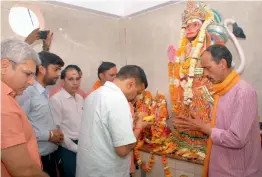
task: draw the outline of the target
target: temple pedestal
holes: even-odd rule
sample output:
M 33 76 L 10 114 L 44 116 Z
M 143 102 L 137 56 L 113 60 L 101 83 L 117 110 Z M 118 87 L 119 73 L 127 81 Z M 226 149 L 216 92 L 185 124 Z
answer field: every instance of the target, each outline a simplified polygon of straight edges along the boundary
M 172 177 L 201 177 L 203 165 L 195 163 L 177 159 L 172 157 L 167 157 L 168 164 Z M 151 171 L 146 173 L 140 167 L 139 170 L 136 170 L 135 177 L 165 177 L 163 164 L 162 163 L 162 159 L 160 155 L 155 155 L 155 163 L 153 166 Z M 141 158 L 144 163 L 148 162 L 150 157 L 150 153 L 143 150 L 144 151 L 140 151 Z

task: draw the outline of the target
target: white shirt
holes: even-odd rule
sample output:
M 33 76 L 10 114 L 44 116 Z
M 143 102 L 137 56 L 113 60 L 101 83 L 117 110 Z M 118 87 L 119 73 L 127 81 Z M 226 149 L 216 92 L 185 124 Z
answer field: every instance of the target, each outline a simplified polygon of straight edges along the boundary
M 124 158 L 117 155 L 115 151 L 115 147 L 131 144 L 137 142 L 133 132 L 133 121 L 128 101 L 120 89 L 113 83 L 107 81 L 104 85 L 89 95 L 85 101 L 84 111 L 79 139 L 77 158 L 77 168 L 76 177 L 129 177 L 130 169 L 130 154 Z
M 56 125 L 60 126 L 61 129 L 64 134 L 64 143 L 61 145 L 71 151 L 76 152 L 77 150 L 77 145 L 71 140 L 78 140 L 80 128 L 81 126 L 81 122 L 83 111 L 83 107 L 84 101 L 82 97 L 78 94 L 75 94 L 75 96 L 70 95 L 65 89 L 62 89 L 50 98 L 50 101 L 52 105 L 52 109 L 51 109 Z

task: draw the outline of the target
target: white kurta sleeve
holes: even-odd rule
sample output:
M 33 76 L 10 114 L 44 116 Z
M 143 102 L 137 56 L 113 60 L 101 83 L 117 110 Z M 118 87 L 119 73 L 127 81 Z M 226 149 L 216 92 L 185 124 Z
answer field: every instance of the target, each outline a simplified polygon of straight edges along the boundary
M 134 143 L 136 142 L 136 138 L 133 132 L 133 121 L 130 108 L 128 103 L 126 100 L 115 98 L 115 99 L 111 104 L 109 111 L 108 123 L 109 125 L 109 131 L 111 135 L 113 142 L 114 147 L 117 147 Z

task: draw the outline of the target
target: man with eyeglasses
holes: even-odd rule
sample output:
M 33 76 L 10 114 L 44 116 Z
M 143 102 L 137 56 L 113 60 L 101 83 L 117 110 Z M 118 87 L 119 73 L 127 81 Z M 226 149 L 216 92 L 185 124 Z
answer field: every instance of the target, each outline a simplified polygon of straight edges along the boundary
M 48 175 L 41 170 L 42 167 L 35 135 L 33 129 L 24 112 L 18 104 L 14 97 L 17 95 L 21 95 L 28 86 L 33 85 L 34 75 L 36 71 L 36 65 L 42 64 L 36 52 L 27 44 L 19 40 L 12 39 L 8 39 L 1 42 L 1 108 L 2 106 L 1 115 L 1 176 L 6 177 L 22 176 L 27 177 L 48 177 Z
M 56 151 L 58 147 L 63 141 L 63 134 L 60 129 L 55 123 L 51 111 L 51 105 L 49 102 L 49 95 L 48 91 L 46 87 L 49 85 L 54 85 L 59 77 L 61 69 L 64 65 L 63 60 L 58 56 L 52 53 L 43 51 L 39 53 L 39 56 L 42 64 L 36 68 L 36 78 L 34 84 L 26 89 L 23 95 L 17 98 L 18 102 L 26 113 L 35 131 L 42 162 L 43 164 L 43 170 L 48 173 L 52 177 L 57 177 L 56 168 Z

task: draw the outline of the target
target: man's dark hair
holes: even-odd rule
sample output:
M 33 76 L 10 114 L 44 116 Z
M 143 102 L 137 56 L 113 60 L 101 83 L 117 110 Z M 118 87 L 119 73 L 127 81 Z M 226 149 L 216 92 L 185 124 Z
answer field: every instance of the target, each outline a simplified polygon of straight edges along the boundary
M 212 45 L 208 47 L 205 51 L 210 52 L 214 60 L 217 64 L 223 59 L 225 59 L 227 64 L 227 67 L 230 68 L 231 68 L 232 62 L 232 55 L 231 53 L 226 46 L 222 45 L 215 44 L 217 45 Z
M 111 62 L 101 62 L 103 63 L 99 66 L 98 71 L 98 78 L 100 79 L 99 75 L 100 73 L 104 73 L 106 71 L 111 70 L 109 69 L 113 68 L 117 66 L 113 63 Z
M 52 64 L 55 65 L 60 65 L 58 66 L 63 67 L 64 65 L 64 63 L 62 59 L 57 55 L 49 52 L 43 51 L 37 54 L 39 54 L 39 57 L 41 61 L 41 65 L 46 68 L 50 65 Z M 38 75 L 39 69 L 37 66 L 36 71 L 36 75 Z
M 61 77 L 61 79 L 65 79 L 66 75 L 66 73 L 70 70 L 75 69 L 80 75 L 80 72 L 82 72 L 80 68 L 76 65 L 70 65 L 66 66 L 66 67 L 61 73 L 60 79 Z
M 146 89 L 148 87 L 148 83 L 146 75 L 144 71 L 141 67 L 134 65 L 127 65 L 123 67 L 122 67 L 118 73 L 117 76 L 117 78 L 121 79 L 125 79 L 134 78 L 141 83 L 143 83 L 145 86 Z

